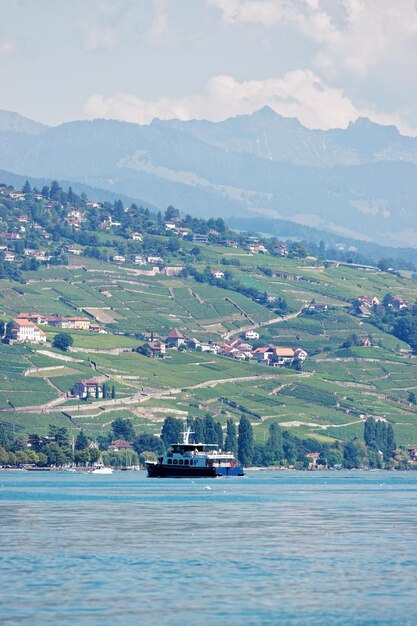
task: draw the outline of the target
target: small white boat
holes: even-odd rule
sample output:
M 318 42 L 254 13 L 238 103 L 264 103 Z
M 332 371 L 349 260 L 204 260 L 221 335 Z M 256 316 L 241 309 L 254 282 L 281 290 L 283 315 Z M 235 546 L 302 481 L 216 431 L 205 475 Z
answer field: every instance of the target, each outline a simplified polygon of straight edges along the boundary
M 95 468 L 91 473 L 94 474 L 111 474 L 113 473 L 113 469 L 109 467 L 103 467 L 99 468 Z

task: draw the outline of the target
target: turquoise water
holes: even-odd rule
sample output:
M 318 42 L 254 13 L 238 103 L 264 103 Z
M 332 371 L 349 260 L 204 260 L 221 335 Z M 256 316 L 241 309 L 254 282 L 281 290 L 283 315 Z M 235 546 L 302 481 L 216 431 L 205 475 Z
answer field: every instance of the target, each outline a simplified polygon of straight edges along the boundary
M 103 626 L 139 624 L 184 625 L 286 624 L 297 625 L 415 624 L 417 620 L 417 472 L 251 472 L 245 478 L 201 480 L 147 479 L 143 472 L 122 472 L 111 475 L 6 472 L 0 473 L 0 624 Z

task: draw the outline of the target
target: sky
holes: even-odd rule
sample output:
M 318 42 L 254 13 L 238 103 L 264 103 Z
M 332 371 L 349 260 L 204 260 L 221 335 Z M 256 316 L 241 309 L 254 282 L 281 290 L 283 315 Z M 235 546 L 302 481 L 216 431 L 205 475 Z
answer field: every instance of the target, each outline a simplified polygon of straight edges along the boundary
M 324 129 L 345 126 L 362 115 L 382 124 L 395 124 L 403 134 L 417 135 L 417 0 L 0 0 L 0 109 L 11 110 L 50 125 L 78 119 L 109 118 L 144 124 L 155 118 L 206 119 L 215 121 L 254 111 L 267 104 L 285 117 L 296 117 L 307 127 Z

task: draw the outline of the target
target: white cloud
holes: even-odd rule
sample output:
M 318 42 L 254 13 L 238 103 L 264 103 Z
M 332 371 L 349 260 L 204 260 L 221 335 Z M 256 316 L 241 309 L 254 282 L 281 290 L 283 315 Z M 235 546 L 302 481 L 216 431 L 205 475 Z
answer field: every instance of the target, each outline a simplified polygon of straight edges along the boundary
M 148 41 L 155 44 L 160 44 L 164 42 L 170 33 L 170 29 L 168 21 L 168 17 L 167 4 L 166 0 L 153 0 L 153 9 L 154 13 L 150 29 L 147 32 L 145 36 Z
M 6 57 L 12 55 L 15 51 L 15 45 L 10 41 L 5 40 L 7 41 L 1 41 L 0 44 L 0 57 Z
M 407 62 L 411 65 L 415 63 L 415 48 L 417 41 L 417 13 L 415 0 L 396 0 L 392 2 L 377 0 L 333 0 L 329 3 L 322 0 L 293 0 L 289 2 L 282 0 L 208 0 L 208 3 L 221 11 L 223 22 L 230 24 L 241 22 L 257 24 L 272 29 L 282 26 L 291 26 L 298 30 L 305 38 L 314 42 L 318 48 L 314 63 L 316 68 L 331 76 L 347 71 L 364 78 L 372 67 L 389 59 L 396 59 Z
M 84 46 L 87 51 L 102 50 L 113 50 L 117 43 L 117 34 L 116 29 L 110 26 L 97 24 L 83 24 L 83 32 Z
M 83 115 L 89 119 L 98 118 L 112 118 L 147 125 L 153 118 L 168 119 L 174 118 L 185 120 L 196 118 L 217 121 L 236 115 L 250 113 L 267 105 L 285 117 L 297 117 L 306 127 L 327 129 L 337 127 L 344 127 L 351 121 L 362 115 L 384 124 L 393 123 L 409 134 L 413 131 L 401 126 L 401 119 L 381 115 L 370 109 L 359 110 L 347 96 L 339 89 L 328 86 L 311 70 L 304 69 L 288 72 L 281 78 L 276 78 L 238 82 L 232 76 L 218 75 L 209 80 L 202 93 L 178 98 L 163 97 L 157 100 L 145 100 L 133 95 L 119 93 L 107 98 L 97 94 L 90 97 L 83 106 Z

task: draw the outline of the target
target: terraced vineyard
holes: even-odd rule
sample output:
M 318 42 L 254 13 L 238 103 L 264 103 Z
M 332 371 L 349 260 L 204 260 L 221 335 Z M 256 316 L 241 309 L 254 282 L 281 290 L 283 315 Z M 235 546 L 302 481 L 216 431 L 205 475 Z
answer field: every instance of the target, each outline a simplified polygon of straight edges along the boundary
M 417 437 L 417 407 L 408 401 L 409 391 L 417 391 L 417 361 L 409 346 L 351 313 L 351 300 L 363 294 L 376 295 L 381 301 L 386 293 L 395 293 L 413 303 L 417 296 L 416 283 L 393 274 L 342 267 L 325 269 L 316 259 L 290 259 L 261 255 L 233 254 L 226 257 L 239 259 L 240 266 L 230 266 L 234 277 L 243 286 L 269 292 L 286 300 L 289 311 L 281 314 L 236 291 L 178 276 L 153 275 L 99 261 L 71 258 L 70 268 L 54 267 L 26 273 L 27 285 L 0 280 L 0 316 L 6 320 L 23 311 L 69 315 L 82 312 L 95 316 L 107 330 L 108 335 L 69 330 L 74 340 L 74 348 L 66 355 L 49 347 L 0 345 L 0 422 L 13 424 L 21 432 L 42 432 L 49 423 L 64 424 L 75 432 L 82 427 L 92 436 L 98 436 L 116 416 L 130 417 L 143 431 L 156 433 L 166 415 L 199 417 L 210 411 L 224 424 L 227 418 L 248 415 L 254 424 L 256 440 L 264 441 L 272 420 L 300 436 L 312 436 L 324 440 L 344 439 L 363 435 L 363 420 L 369 415 L 392 421 L 399 443 L 412 444 Z M 266 367 L 253 362 L 241 362 L 207 353 L 170 351 L 167 360 L 151 359 L 132 351 L 141 344 L 139 332 L 156 332 L 164 337 L 173 326 L 200 340 L 220 339 L 229 333 L 239 336 L 240 329 L 256 329 L 260 335 L 259 343 L 303 347 L 309 355 L 302 370 Z M 66 393 L 76 381 L 93 375 L 102 377 L 115 387 L 116 398 L 83 402 L 67 398 Z M 202 245 L 198 267 L 220 268 L 225 254 L 224 248 Z M 340 347 L 349 335 L 370 337 L 374 347 Z M 325 313 L 309 316 L 302 308 L 312 300 L 329 305 Z M 52 327 L 44 327 L 48 340 L 52 340 L 56 332 Z M 269 268 L 273 275 L 265 276 L 265 268 Z

